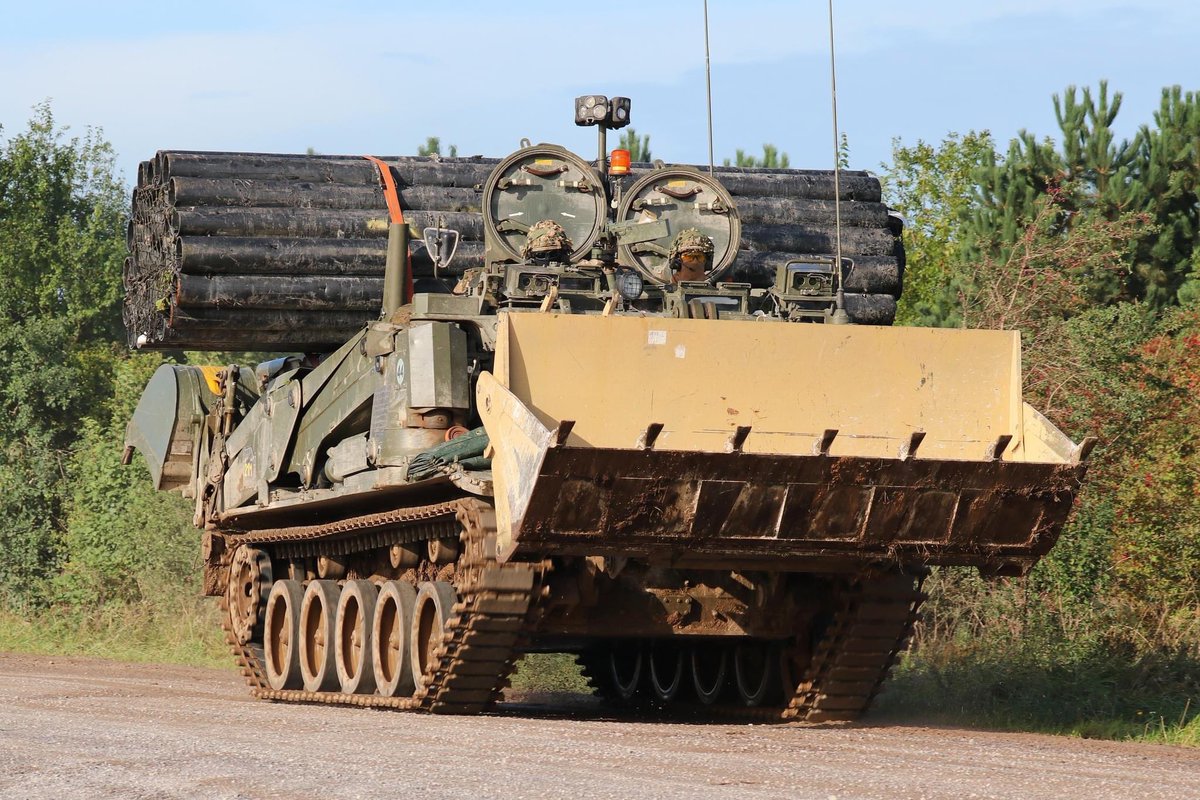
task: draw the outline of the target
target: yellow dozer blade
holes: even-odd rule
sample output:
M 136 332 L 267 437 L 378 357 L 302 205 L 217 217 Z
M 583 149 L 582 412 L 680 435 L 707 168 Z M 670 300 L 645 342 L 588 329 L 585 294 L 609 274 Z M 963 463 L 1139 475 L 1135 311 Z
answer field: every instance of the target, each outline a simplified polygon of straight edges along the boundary
M 501 556 L 510 560 L 561 555 L 629 556 L 685 567 L 850 570 L 872 563 L 966 564 L 996 574 L 1023 574 L 1054 544 L 1085 472 L 1081 449 L 1021 399 L 1020 342 L 1016 332 L 526 313 L 500 315 L 495 370 L 478 381 L 479 409 L 494 449 L 493 468 Z

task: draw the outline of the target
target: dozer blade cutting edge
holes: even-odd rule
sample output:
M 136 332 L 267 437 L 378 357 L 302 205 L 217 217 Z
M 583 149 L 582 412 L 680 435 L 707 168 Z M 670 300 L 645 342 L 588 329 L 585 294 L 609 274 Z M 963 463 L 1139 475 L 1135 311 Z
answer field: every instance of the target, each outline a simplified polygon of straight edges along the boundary
M 965 564 L 993 573 L 1022 574 L 1050 549 L 1063 526 L 1084 473 L 1083 452 L 1020 398 L 1020 343 L 1016 332 L 773 324 L 750 322 L 510 313 L 500 316 L 495 374 L 480 376 L 479 410 L 492 441 L 501 557 L 518 560 L 556 554 L 626 556 L 692 567 L 853 570 L 867 563 Z

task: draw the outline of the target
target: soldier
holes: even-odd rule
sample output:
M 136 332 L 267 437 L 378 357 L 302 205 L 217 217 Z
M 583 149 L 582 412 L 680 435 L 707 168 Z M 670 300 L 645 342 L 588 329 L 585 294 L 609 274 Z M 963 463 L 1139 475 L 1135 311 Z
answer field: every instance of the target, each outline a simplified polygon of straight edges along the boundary
M 564 263 L 568 261 L 571 252 L 574 248 L 570 240 L 562 226 L 552 220 L 546 219 L 537 222 L 531 226 L 527 234 L 526 241 L 522 249 L 522 257 L 528 260 L 552 261 Z
M 712 268 L 714 245 L 712 238 L 695 228 L 688 228 L 683 230 L 675 237 L 668 255 L 668 264 L 672 272 L 672 280 L 676 283 L 687 281 L 705 281 L 707 272 Z

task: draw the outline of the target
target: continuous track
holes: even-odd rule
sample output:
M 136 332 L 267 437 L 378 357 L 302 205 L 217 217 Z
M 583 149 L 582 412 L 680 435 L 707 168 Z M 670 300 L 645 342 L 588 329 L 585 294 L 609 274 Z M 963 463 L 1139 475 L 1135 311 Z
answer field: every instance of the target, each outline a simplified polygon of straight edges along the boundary
M 277 557 L 296 558 L 321 552 L 350 554 L 402 542 L 416 542 L 459 534 L 461 551 L 452 580 L 458 596 L 422 685 L 412 697 L 273 689 L 266 678 L 262 641 L 239 642 L 225 612 L 222 617 L 227 641 L 254 697 L 266 700 L 471 714 L 487 709 L 498 700 L 520 655 L 523 638 L 533 626 L 549 563 L 501 563 L 497 560 L 494 510 L 487 504 L 472 498 L 351 518 L 325 524 L 261 530 L 227 536 L 229 546 L 271 547 Z M 894 571 L 861 575 L 839 593 L 838 605 L 803 670 L 788 683 L 795 691 L 782 704 L 750 708 L 731 704 L 680 706 L 677 710 L 752 721 L 793 720 L 817 723 L 854 720 L 868 708 L 908 639 L 924 596 L 920 591 L 921 577 Z M 600 668 L 583 658 L 585 676 L 605 694 Z
M 860 577 L 844 594 L 841 606 L 824 634 L 816 644 L 811 662 L 782 714 L 782 718 L 816 722 L 850 721 L 861 715 L 870 705 L 911 634 L 919 606 L 926 597 L 920 590 L 924 575 L 914 576 L 899 571 Z
M 492 508 L 479 500 L 469 499 L 363 516 L 321 525 L 263 530 L 229 536 L 230 546 L 281 544 L 292 548 L 319 542 L 324 546 L 334 544 L 341 553 L 378 548 L 382 542 L 417 541 L 445 536 L 449 526 L 460 532 L 462 552 L 452 579 L 459 599 L 443 629 L 442 642 L 432 654 L 423 687 L 411 697 L 386 697 L 375 695 L 271 689 L 266 678 L 261 640 L 241 644 L 229 624 L 226 601 L 221 599 L 226 639 L 254 697 L 276 701 L 331 704 L 464 714 L 479 713 L 497 700 L 519 656 L 519 641 L 529 624 L 549 563 L 499 563 L 496 556 L 495 522 Z

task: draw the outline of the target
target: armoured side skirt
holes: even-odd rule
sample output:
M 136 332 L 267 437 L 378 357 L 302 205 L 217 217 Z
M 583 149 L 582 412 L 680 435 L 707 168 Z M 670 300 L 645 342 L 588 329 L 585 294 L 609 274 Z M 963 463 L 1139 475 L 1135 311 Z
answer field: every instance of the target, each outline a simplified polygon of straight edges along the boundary
M 559 446 L 546 449 L 523 517 L 515 530 L 510 558 L 540 558 L 549 555 L 613 555 L 638 557 L 684 566 L 715 562 L 774 569 L 844 569 L 857 563 L 874 562 L 974 565 L 992 573 L 1023 574 L 1052 547 L 1066 519 L 1082 475 L 1082 466 L 991 461 L 981 462 L 935 460 L 578 448 Z

